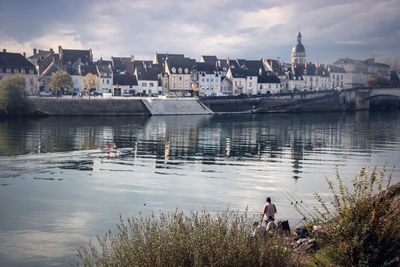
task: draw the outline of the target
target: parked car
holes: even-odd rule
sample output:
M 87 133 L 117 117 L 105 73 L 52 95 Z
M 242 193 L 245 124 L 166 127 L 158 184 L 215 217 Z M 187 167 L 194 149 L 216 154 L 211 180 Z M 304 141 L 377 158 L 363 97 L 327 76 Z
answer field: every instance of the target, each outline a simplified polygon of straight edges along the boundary
M 49 97 L 52 96 L 52 92 L 50 91 L 43 91 L 39 93 L 39 96 Z
M 152 93 L 151 96 L 154 97 L 158 97 L 160 95 L 157 93 Z
M 246 97 L 249 95 L 246 93 L 242 93 L 244 92 L 240 93 L 238 96 L 242 97 Z
M 136 96 L 143 97 L 147 97 L 148 95 L 147 94 L 142 92 L 138 92 L 136 95 Z
M 168 97 L 176 97 L 177 96 L 174 92 L 170 92 L 168 95 Z
M 181 96 L 184 97 L 192 97 L 192 94 L 188 92 L 186 92 Z
M 123 95 L 123 97 L 130 97 L 133 95 L 129 92 L 124 92 Z
M 103 93 L 100 91 L 94 91 L 90 93 L 92 96 L 103 96 Z

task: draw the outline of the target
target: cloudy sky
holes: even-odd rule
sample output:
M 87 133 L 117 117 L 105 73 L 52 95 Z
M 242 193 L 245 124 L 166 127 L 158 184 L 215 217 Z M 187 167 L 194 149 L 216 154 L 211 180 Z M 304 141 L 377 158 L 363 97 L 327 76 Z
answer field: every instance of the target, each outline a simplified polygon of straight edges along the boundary
M 123 56 L 135 55 L 138 59 L 151 59 L 155 52 L 182 53 L 199 61 L 200 55 L 216 55 L 220 58 L 245 58 L 249 59 L 268 58 L 279 58 L 286 62 L 290 60 L 291 49 L 295 43 L 298 30 L 301 29 L 308 60 L 330 63 L 341 57 L 363 58 L 375 55 L 376 57 L 389 56 L 400 58 L 400 0 L 366 0 L 362 1 L 334 0 L 287 1 L 283 0 L 185 0 L 66 0 L 62 1 L 54 0 L 0 0 L 0 48 L 5 48 L 11 52 L 25 52 L 32 55 L 32 48 L 48 49 L 52 48 L 57 49 L 58 45 L 68 49 L 85 49 L 92 48 L 95 59 L 100 57 Z

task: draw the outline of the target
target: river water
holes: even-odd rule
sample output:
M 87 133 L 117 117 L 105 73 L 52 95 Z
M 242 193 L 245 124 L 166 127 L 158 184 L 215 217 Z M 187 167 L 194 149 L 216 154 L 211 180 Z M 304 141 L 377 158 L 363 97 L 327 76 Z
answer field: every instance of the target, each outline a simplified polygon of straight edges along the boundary
M 314 198 L 315 191 L 326 197 L 329 192 L 324 177 L 334 178 L 336 166 L 347 184 L 351 184 L 351 179 L 364 167 L 400 165 L 400 111 L 388 112 L 324 113 L 247 115 L 136 117 L 67 117 L 0 121 L 0 265 L 29 266 L 63 265 L 74 264 L 78 259 L 76 255 L 78 247 L 86 244 L 97 235 L 103 235 L 109 230 L 115 231 L 120 215 L 124 217 L 161 211 L 171 211 L 177 208 L 187 211 L 205 209 L 213 213 L 229 208 L 241 212 L 247 208 L 250 215 L 260 213 L 267 196 L 271 197 L 278 209 L 277 220 L 288 219 L 293 226 L 312 213 L 309 209 L 317 204 Z M 107 144 L 118 144 L 118 152 L 107 153 L 102 150 Z M 400 182 L 400 172 L 398 167 L 393 173 L 393 183 Z M 291 201 L 303 201 L 296 210 Z

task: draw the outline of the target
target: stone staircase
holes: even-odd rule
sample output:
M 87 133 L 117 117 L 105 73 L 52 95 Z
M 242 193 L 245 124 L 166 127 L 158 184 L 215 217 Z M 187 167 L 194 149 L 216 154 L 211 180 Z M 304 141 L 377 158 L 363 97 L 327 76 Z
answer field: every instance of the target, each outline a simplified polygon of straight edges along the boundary
M 181 98 L 177 99 L 167 98 L 148 98 L 142 100 L 144 105 L 145 105 L 152 115 L 209 115 L 214 113 L 210 109 L 199 101 L 195 99 L 191 98 Z

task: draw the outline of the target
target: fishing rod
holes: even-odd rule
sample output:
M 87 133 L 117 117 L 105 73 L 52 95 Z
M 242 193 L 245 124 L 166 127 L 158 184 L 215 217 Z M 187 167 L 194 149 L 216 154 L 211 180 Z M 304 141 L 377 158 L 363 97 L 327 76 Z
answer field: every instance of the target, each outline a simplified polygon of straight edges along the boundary
M 311 217 L 315 217 L 319 219 L 320 219 L 318 215 L 303 201 L 302 200 L 298 201 L 299 197 L 294 194 L 296 193 L 292 192 L 291 194 L 288 189 L 286 193 L 294 200 L 294 203 L 299 204 L 302 209 Z M 283 190 L 283 187 L 282 188 Z
M 284 194 L 284 195 L 299 214 L 303 216 L 303 219 L 301 220 L 309 221 L 309 220 L 305 214 L 306 212 L 311 218 L 314 217 L 302 204 L 303 201 L 297 201 L 295 197 L 292 195 L 286 190 L 281 186 L 279 184 L 281 192 L 285 193 Z M 300 210 L 303 209 L 304 211 Z

